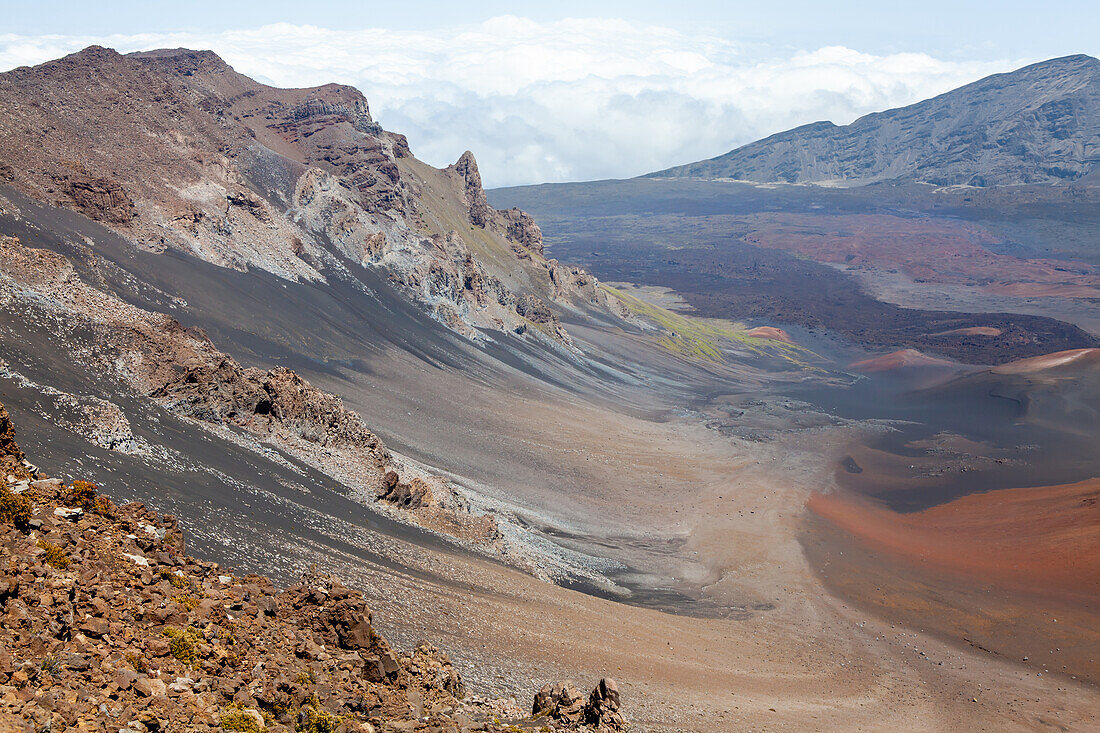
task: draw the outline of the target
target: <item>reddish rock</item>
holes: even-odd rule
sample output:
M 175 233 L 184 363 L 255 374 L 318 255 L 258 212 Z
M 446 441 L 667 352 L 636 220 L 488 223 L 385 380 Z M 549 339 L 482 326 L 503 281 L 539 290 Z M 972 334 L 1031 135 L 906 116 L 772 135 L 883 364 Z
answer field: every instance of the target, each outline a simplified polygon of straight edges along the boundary
M 140 677 L 132 682 L 132 688 L 140 695 L 144 697 L 158 697 L 167 695 L 167 686 L 162 680 L 154 678 L 144 677 Z

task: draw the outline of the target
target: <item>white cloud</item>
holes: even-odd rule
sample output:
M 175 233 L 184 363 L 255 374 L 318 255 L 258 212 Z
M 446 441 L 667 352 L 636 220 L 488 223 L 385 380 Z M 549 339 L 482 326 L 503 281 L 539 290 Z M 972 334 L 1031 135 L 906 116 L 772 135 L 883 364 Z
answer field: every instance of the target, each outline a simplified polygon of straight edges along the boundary
M 467 148 L 476 154 L 487 186 L 630 176 L 723 153 L 736 146 L 803 123 L 824 119 L 844 124 L 865 113 L 911 103 L 987 75 L 1022 65 L 1024 60 L 968 62 L 940 60 L 919 52 L 877 56 L 838 46 L 801 51 L 746 45 L 733 38 L 695 35 L 613 19 L 570 19 L 546 23 L 506 15 L 473 25 L 419 32 L 381 29 L 339 30 L 284 24 L 215 33 L 187 33 L 97 37 L 0 35 L 0 69 L 41 62 L 95 43 L 126 51 L 179 46 L 213 49 L 240 72 L 279 86 L 310 86 L 334 81 L 356 85 L 367 95 L 374 115 L 386 128 L 407 134 L 415 154 L 434 165 L 446 165 Z

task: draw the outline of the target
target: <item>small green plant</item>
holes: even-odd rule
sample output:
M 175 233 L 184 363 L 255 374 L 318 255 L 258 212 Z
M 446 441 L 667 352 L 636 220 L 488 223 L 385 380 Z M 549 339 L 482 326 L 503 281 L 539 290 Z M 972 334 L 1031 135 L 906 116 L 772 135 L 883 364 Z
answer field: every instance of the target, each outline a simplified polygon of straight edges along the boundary
M 168 569 L 163 569 L 159 573 L 160 577 L 168 581 L 170 585 L 178 589 L 191 588 L 191 583 L 186 577 Z
M 48 655 L 41 661 L 41 670 L 46 673 L 52 675 L 56 674 L 61 669 L 61 662 L 60 658 L 54 655 Z
M 106 517 L 113 517 L 111 502 L 105 497 L 99 495 L 97 486 L 89 481 L 77 480 L 71 483 L 67 492 L 61 499 L 66 503 L 78 507 L 89 513 L 96 513 Z
M 261 733 L 266 730 L 266 726 L 257 717 L 253 711 L 248 711 L 234 703 L 220 713 L 220 725 L 223 730 L 247 733 Z
M 166 626 L 162 633 L 170 639 L 169 646 L 172 656 L 188 666 L 194 666 L 199 657 L 199 647 L 203 640 L 201 633 L 193 628 L 180 629 L 172 626 Z
M 97 494 L 97 489 L 96 485 L 90 482 L 82 480 L 77 480 L 72 482 L 63 498 L 65 503 L 80 507 L 86 511 L 93 511 Z
M 127 651 L 125 655 L 125 659 L 136 672 L 145 673 L 148 671 L 148 666 L 144 658 L 134 651 Z
M 31 505 L 29 500 L 25 497 L 12 491 L 5 486 L 0 486 L 0 522 L 11 524 L 21 528 L 25 527 L 31 518 Z
M 312 670 L 302 671 L 297 674 L 296 680 L 299 685 L 304 686 L 312 684 L 315 684 L 316 680 Z
M 38 547 L 44 550 L 43 560 L 49 565 L 57 569 L 66 569 L 70 564 L 70 559 L 60 547 L 44 539 L 39 539 L 37 543 Z
M 175 597 L 174 600 L 181 606 L 188 611 L 192 611 L 201 603 L 199 598 L 189 593 L 184 593 Z
M 234 645 L 238 642 L 235 634 L 236 628 L 234 624 L 230 622 L 219 629 L 217 636 L 225 645 L 230 646 Z
M 301 708 L 295 728 L 296 733 L 337 733 L 343 721 L 341 717 L 321 709 L 315 697 Z

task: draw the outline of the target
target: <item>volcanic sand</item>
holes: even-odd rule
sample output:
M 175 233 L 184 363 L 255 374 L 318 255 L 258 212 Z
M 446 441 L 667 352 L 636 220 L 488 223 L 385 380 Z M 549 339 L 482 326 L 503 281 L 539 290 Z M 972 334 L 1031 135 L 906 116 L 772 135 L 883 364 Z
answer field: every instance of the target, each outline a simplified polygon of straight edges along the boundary
M 811 528 L 803 507 L 815 489 L 822 488 L 826 458 L 848 440 L 841 430 L 829 430 L 762 445 L 737 444 L 691 420 L 656 421 L 595 405 L 496 392 L 492 420 L 512 423 L 512 435 L 538 441 L 531 455 L 552 456 L 565 480 L 533 485 L 521 501 L 566 518 L 575 537 L 589 536 L 590 547 L 628 561 L 650 584 L 660 578 L 707 602 L 685 603 L 680 615 L 624 604 L 554 586 L 493 562 L 465 556 L 440 556 L 409 545 L 400 551 L 402 563 L 440 574 L 436 584 L 370 566 L 352 557 L 331 556 L 333 568 L 370 592 L 380 627 L 400 641 L 432 640 L 449 650 L 478 690 L 516 695 L 521 705 L 544 681 L 568 677 L 588 686 L 603 674 L 617 678 L 629 714 L 640 730 L 1026 730 L 1051 725 L 1083 730 L 1100 725 L 1100 699 L 1091 685 L 1035 671 L 1002 657 L 883 620 L 832 595 L 806 559 L 800 541 Z M 739 610 L 727 618 L 716 617 L 723 606 Z M 495 679 L 476 671 L 478 667 L 497 670 Z

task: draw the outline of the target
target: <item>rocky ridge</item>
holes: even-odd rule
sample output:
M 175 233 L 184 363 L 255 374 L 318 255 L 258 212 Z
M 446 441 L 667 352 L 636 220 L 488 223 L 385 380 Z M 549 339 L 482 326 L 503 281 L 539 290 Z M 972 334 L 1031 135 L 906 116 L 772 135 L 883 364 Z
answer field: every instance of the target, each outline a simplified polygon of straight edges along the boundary
M 1100 61 L 1083 54 L 1040 62 L 1009 73 L 995 75 L 910 106 L 867 115 L 844 127 L 825 121 L 805 125 L 744 146 L 712 159 L 667 169 L 649 176 L 744 180 L 762 183 L 813 183 L 839 185 L 860 185 L 877 181 L 913 181 L 940 185 L 988 186 L 1069 183 L 1090 176 L 1100 159 Z
M 451 731 L 621 730 L 618 687 L 604 679 L 578 709 L 574 685 L 562 682 L 537 693 L 533 714 L 525 715 L 514 703 L 469 696 L 461 677 L 445 654 L 427 642 L 401 654 L 375 631 L 367 601 L 336 579 L 314 571 L 282 591 L 260 576 L 237 577 L 217 565 L 189 557 L 177 522 L 138 503 L 117 506 L 85 481 L 64 482 L 44 477 L 19 450 L 8 414 L 0 404 L 0 460 L 7 471 L 0 486 L 0 729 L 7 731 L 290 731 L 316 733 L 395 731 Z
M 235 430 L 244 431 L 262 444 L 276 446 L 349 487 L 363 504 L 381 500 L 396 509 L 404 520 L 498 551 L 501 540 L 494 517 L 471 514 L 470 505 L 441 477 L 402 470 L 403 476 L 396 478 L 394 458 L 358 414 L 347 409 L 338 397 L 319 390 L 291 370 L 281 367 L 265 370 L 243 366 L 219 349 L 199 329 L 187 329 L 167 315 L 147 311 L 122 301 L 81 281 L 69 259 L 53 252 L 25 247 L 16 238 L 0 236 L 0 286 L 0 305 L 19 304 L 22 309 L 38 309 L 54 321 L 56 330 L 75 346 L 70 357 L 89 370 L 113 375 L 118 381 L 168 409 L 239 443 Z M 94 418 L 77 432 L 93 434 L 97 443 L 126 438 L 125 417 L 108 401 L 68 397 Z M 415 504 L 391 498 L 383 488 L 415 486 L 420 498 Z M 89 341 L 76 334 L 92 334 Z
M 542 254 L 541 232 L 531 218 L 520 210 L 496 211 L 487 204 L 474 157 L 468 152 L 443 172 L 415 161 L 403 136 L 385 131 L 372 119 L 366 98 L 353 87 L 332 84 L 306 89 L 275 89 L 240 75 L 212 52 L 175 49 L 125 55 L 94 46 L 61 59 L 0 74 L 0 180 L 39 200 L 74 209 L 151 250 L 173 248 L 224 267 L 265 270 L 287 279 L 321 281 L 355 276 L 357 266 L 381 269 L 410 297 L 424 304 L 436 319 L 469 338 L 482 339 L 482 329 L 514 332 L 569 348 L 571 341 L 558 321 L 557 310 L 582 307 L 613 308 L 604 293 L 556 273 L 562 267 Z M 535 298 L 553 315 L 533 323 L 515 305 Z

